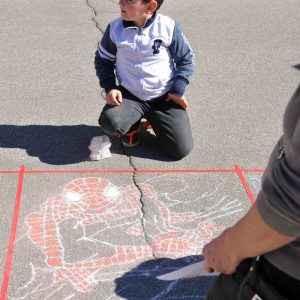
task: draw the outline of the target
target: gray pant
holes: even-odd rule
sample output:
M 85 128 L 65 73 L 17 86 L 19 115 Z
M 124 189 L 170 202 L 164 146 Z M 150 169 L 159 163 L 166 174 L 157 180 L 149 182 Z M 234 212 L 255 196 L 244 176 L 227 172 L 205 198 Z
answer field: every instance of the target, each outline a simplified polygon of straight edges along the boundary
M 217 279 L 207 294 L 206 300 L 242 300 L 261 299 L 253 295 L 259 295 L 264 300 L 300 300 L 300 282 L 281 271 L 271 264 L 263 256 L 258 263 L 255 259 L 247 259 L 242 262 L 235 273 L 229 275 L 221 274 Z M 252 265 L 252 271 L 249 270 Z
M 112 135 L 125 135 L 129 130 L 136 129 L 142 117 L 146 119 L 150 122 L 161 147 L 165 153 L 176 159 L 180 159 L 189 154 L 193 147 L 193 140 L 190 122 L 187 112 L 180 106 L 172 101 L 167 102 L 165 101 L 166 95 L 151 101 L 141 101 L 129 93 L 121 89 L 123 97 L 123 101 L 120 106 L 105 105 L 99 119 L 99 123 L 105 132 Z

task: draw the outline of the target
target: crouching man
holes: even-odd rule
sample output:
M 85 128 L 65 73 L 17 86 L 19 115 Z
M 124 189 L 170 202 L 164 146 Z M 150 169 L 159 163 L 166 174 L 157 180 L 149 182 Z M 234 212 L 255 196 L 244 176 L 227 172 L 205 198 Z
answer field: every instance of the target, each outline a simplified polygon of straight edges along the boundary
M 208 293 L 206 300 L 260 299 L 269 300 L 285 299 L 292 300 L 300 300 L 300 84 L 285 110 L 283 134 L 271 155 L 267 168 L 262 180 L 262 188 L 257 198 L 256 203 L 244 217 L 235 225 L 224 232 L 205 246 L 203 252 L 205 259 L 205 269 L 210 272 L 215 271 L 222 273 Z

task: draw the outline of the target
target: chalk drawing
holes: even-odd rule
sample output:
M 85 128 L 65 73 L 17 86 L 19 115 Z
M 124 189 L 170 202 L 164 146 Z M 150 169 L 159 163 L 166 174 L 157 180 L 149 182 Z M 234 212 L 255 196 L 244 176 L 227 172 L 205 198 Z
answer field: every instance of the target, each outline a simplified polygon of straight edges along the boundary
M 261 183 L 262 175 L 251 175 L 248 178 L 249 184 L 251 187 L 254 195 L 256 198 L 261 188 Z
M 148 181 L 135 186 L 118 187 L 106 179 L 97 177 L 77 178 L 67 184 L 59 194 L 50 198 L 41 205 L 39 210 L 28 215 L 25 220 L 28 227 L 27 237 L 41 252 L 45 258 L 45 267 L 39 267 L 30 262 L 31 272 L 31 278 L 22 286 L 17 291 L 14 299 L 30 299 L 32 294 L 44 291 L 50 297 L 68 284 L 74 290 L 64 299 L 70 299 L 74 297 L 74 292 L 86 293 L 91 291 L 100 282 L 110 281 L 123 274 L 133 264 L 147 260 L 160 257 L 180 258 L 190 255 L 200 255 L 204 245 L 220 232 L 224 230 L 223 226 L 217 225 L 213 220 L 242 211 L 241 203 L 236 199 L 232 200 L 229 196 L 223 196 L 218 202 L 199 213 L 193 212 L 176 212 L 173 208 L 180 203 L 180 199 L 175 199 L 167 205 L 159 199 L 160 195 Z M 119 231 L 121 228 L 129 238 L 140 237 L 139 244 L 126 244 L 126 237 L 124 245 L 104 239 L 112 232 Z M 173 191 L 173 196 L 189 188 L 188 182 L 182 182 L 177 191 Z M 213 191 L 200 194 L 197 200 L 214 195 L 218 189 L 218 185 Z M 172 193 L 163 193 L 164 197 L 172 201 Z M 77 246 L 78 250 L 75 258 L 69 255 Z M 72 232 L 73 239 L 72 243 L 68 242 L 68 235 Z M 92 245 L 88 251 L 82 251 L 86 244 Z M 194 224 L 187 229 L 181 226 L 186 223 Z M 143 208 L 143 202 L 147 207 L 146 212 Z M 101 252 L 99 248 L 104 248 L 105 252 Z

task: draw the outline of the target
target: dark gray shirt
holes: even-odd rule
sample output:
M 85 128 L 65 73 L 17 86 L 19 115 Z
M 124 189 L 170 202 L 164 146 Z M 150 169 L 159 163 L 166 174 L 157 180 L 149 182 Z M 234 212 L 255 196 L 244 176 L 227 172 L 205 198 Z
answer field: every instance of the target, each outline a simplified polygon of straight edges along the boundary
M 257 200 L 257 206 L 261 216 L 267 224 L 275 230 L 285 235 L 297 238 L 293 242 L 277 250 L 271 252 L 264 255 L 266 259 L 278 268 L 296 279 L 300 280 L 300 84 L 289 103 L 284 114 L 283 131 L 283 135 L 276 146 L 271 156 L 265 173 L 262 180 L 262 189 L 259 194 Z

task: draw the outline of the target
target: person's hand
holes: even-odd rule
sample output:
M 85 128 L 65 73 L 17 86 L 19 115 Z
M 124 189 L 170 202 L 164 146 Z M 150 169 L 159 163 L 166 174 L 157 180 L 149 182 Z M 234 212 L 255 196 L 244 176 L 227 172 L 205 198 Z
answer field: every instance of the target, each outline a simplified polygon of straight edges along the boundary
M 106 96 L 106 100 L 105 98 L 107 104 L 114 105 L 120 105 L 122 102 L 122 94 L 119 90 L 115 89 L 114 89 L 110 91 L 109 91 Z
M 170 93 L 169 92 L 166 100 L 167 102 L 169 101 L 173 101 L 179 105 L 184 109 L 187 110 L 188 108 L 188 103 L 184 95 L 182 96 L 180 96 Z
M 205 259 L 204 264 L 204 269 L 208 272 L 218 272 L 226 274 L 231 274 L 235 272 L 241 260 L 235 252 L 230 246 L 230 240 L 228 236 L 228 230 L 227 230 L 221 234 L 221 235 L 210 242 L 204 246 L 202 253 Z

